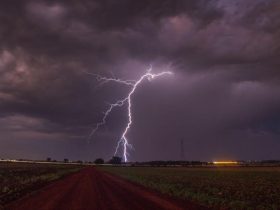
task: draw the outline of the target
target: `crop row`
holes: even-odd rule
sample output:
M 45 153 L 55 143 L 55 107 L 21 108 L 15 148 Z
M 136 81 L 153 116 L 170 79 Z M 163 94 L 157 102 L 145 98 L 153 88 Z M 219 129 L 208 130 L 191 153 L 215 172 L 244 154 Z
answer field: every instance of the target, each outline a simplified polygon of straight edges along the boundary
M 58 179 L 68 174 L 79 170 L 82 167 L 75 165 L 44 164 L 28 163 L 8 163 L 2 162 L 0 165 L 0 207 L 11 201 L 23 196 L 24 195 L 43 186 L 47 183 L 54 180 Z
M 280 168 L 173 168 L 139 167 L 102 167 L 102 170 L 116 174 L 122 177 L 141 184 L 145 186 L 182 199 L 191 200 L 209 207 L 236 209 L 280 209 Z

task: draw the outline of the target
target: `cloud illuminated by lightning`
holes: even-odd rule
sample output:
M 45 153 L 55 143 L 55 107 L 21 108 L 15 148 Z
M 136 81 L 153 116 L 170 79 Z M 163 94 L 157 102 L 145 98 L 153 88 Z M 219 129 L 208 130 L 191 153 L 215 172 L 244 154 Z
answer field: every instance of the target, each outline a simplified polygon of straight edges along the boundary
M 143 75 L 137 80 L 122 80 L 120 79 L 103 77 L 99 75 L 95 74 L 87 73 L 96 77 L 97 81 L 101 82 L 101 84 L 103 84 L 109 82 L 114 82 L 122 84 L 129 86 L 131 86 L 131 89 L 126 97 L 115 102 L 116 103 L 109 104 L 109 108 L 105 111 L 103 117 L 101 121 L 97 123 L 95 127 L 90 134 L 88 138 L 88 140 L 92 137 L 99 128 L 101 126 L 105 124 L 108 116 L 114 108 L 118 107 L 122 107 L 123 105 L 127 104 L 128 120 L 127 124 L 122 134 L 120 139 L 117 144 L 114 155 L 115 155 L 119 152 L 118 151 L 121 144 L 123 147 L 123 157 L 125 162 L 127 162 L 128 158 L 128 147 L 132 149 L 132 145 L 128 142 L 127 134 L 133 122 L 132 119 L 132 114 L 131 109 L 132 105 L 131 98 L 134 93 L 139 85 L 146 79 L 150 81 L 158 77 L 165 75 L 170 75 L 173 73 L 169 71 L 164 71 L 156 74 L 151 72 L 153 68 L 151 68 Z

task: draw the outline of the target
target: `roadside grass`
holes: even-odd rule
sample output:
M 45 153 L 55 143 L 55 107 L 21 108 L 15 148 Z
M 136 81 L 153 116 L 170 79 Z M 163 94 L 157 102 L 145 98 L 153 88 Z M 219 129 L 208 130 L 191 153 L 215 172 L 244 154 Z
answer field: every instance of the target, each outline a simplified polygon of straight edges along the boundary
M 250 167 L 239 168 L 241 167 L 215 168 L 194 168 L 172 167 L 100 167 L 101 170 L 117 175 L 150 188 L 181 199 L 191 200 L 206 206 L 221 209 L 246 209 L 250 210 L 263 209 L 280 210 L 280 168 L 266 167 L 267 168 L 260 167 L 256 168 Z
M 76 172 L 80 170 L 83 166 L 76 165 L 54 164 L 47 164 L 25 163 L 12 163 L 2 162 L 0 165 L 0 210 L 6 204 L 23 196 L 24 195 L 36 190 L 50 182 L 61 178 L 68 174 Z

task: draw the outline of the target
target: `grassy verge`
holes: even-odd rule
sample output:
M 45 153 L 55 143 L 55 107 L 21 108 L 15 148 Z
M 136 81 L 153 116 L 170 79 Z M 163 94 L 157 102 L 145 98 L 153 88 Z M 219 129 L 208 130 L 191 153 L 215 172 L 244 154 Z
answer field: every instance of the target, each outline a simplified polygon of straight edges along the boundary
M 79 171 L 82 167 L 78 165 L 47 164 L 25 163 L 5 163 L 1 162 L 0 165 L 0 209 L 6 204 L 31 192 L 34 190 L 36 190 L 50 182 L 61 178 L 66 175 L 72 173 Z
M 195 168 L 167 168 L 145 167 L 100 167 L 100 169 L 117 175 L 145 186 L 176 197 L 183 199 L 191 200 L 210 207 L 236 209 L 280 209 L 280 168 Z

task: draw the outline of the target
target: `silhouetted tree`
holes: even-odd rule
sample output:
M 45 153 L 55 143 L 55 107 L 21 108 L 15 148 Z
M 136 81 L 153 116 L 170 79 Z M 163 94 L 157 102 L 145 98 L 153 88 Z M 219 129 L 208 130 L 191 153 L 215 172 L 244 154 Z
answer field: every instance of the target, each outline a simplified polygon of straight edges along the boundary
M 96 164 L 104 164 L 104 160 L 102 158 L 98 158 L 93 162 Z
M 46 160 L 47 162 L 51 162 L 51 158 L 49 156 Z
M 68 163 L 69 161 L 69 159 L 65 158 L 64 161 L 64 163 Z
M 111 160 L 108 162 L 111 164 L 121 164 L 122 160 L 122 158 L 117 156 L 113 156 Z

